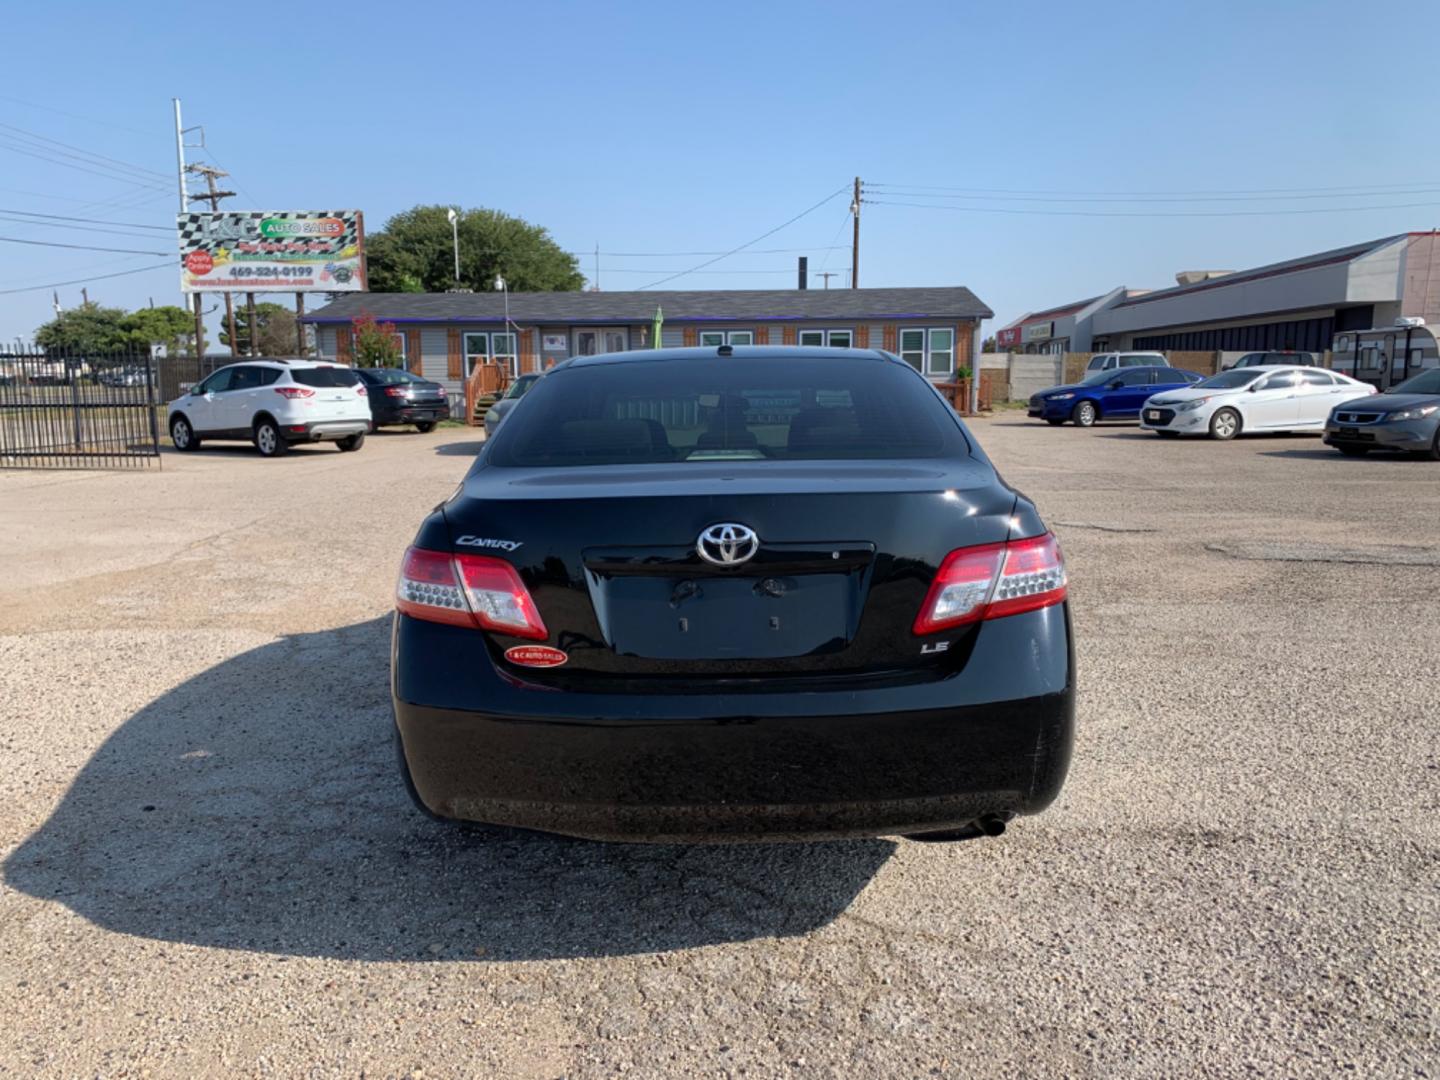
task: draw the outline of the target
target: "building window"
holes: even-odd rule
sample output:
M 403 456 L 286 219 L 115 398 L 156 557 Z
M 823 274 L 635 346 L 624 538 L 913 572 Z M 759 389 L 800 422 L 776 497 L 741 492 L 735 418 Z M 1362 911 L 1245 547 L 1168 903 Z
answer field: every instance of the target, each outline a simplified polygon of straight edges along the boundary
M 703 347 L 717 347 L 722 345 L 743 346 L 753 345 L 754 341 L 753 331 L 747 330 L 734 330 L 730 331 L 700 331 L 698 335 L 698 344 Z
M 586 356 L 625 351 L 628 347 L 628 331 L 623 328 L 587 328 L 575 330 L 575 356 Z
M 954 330 L 947 328 L 937 328 L 928 330 L 928 356 L 926 370 L 927 374 L 947 375 L 954 371 Z
M 513 373 L 519 374 L 516 368 L 516 334 L 512 332 L 471 332 L 463 334 L 463 348 L 465 360 L 465 375 L 467 379 L 473 372 L 475 365 L 492 362 L 504 365 Z
M 900 357 L 917 370 L 929 375 L 948 375 L 954 371 L 954 359 L 955 331 L 950 328 L 906 328 L 899 332 Z
M 798 332 L 798 344 L 802 346 L 845 348 L 853 347 L 853 332 L 848 329 L 836 329 L 834 330 L 802 330 Z
M 463 344 L 465 360 L 465 376 L 468 380 L 476 365 L 488 362 L 490 354 L 489 335 L 485 333 L 464 333 L 463 338 Z

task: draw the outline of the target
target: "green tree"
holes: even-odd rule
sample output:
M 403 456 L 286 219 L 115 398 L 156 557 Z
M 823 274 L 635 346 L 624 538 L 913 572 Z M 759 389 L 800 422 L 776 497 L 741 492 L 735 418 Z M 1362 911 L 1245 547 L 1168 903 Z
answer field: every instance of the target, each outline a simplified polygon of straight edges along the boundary
M 36 344 L 49 352 L 78 355 L 124 349 L 128 342 L 122 323 L 126 313 L 122 309 L 104 307 L 92 301 L 62 312 L 54 319 L 38 328 L 35 335 Z
M 256 324 L 255 339 L 259 355 L 285 357 L 296 355 L 297 349 L 297 321 L 294 312 L 279 303 L 261 302 L 256 304 Z M 238 354 L 250 355 L 251 330 L 248 305 L 237 305 L 235 314 Z M 222 345 L 231 346 L 228 328 L 222 328 L 219 336 Z
M 130 345 L 147 350 L 154 346 L 163 346 L 168 355 L 193 354 L 194 336 L 194 313 L 174 305 L 140 309 L 124 316 L 120 324 Z
M 377 322 L 373 315 L 363 311 L 352 320 L 353 356 L 356 367 L 399 367 L 403 357 L 401 344 L 395 325 L 389 322 Z
M 495 277 L 501 274 L 512 291 L 576 291 L 585 283 L 576 258 L 555 244 L 546 229 L 498 211 L 481 208 L 461 210 L 457 206 L 460 261 L 460 286 L 476 291 L 493 291 Z M 369 289 L 379 292 L 443 291 L 455 287 L 454 247 L 447 205 L 420 205 L 392 217 L 382 229 L 366 238 Z

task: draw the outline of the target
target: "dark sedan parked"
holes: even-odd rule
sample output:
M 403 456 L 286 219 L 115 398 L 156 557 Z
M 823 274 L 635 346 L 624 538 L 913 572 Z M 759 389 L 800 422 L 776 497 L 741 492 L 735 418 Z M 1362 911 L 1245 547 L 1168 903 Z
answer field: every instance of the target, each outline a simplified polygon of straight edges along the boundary
M 1399 384 L 1382 394 L 1357 399 L 1337 406 L 1326 420 L 1324 441 L 1348 456 L 1361 456 L 1375 449 L 1397 450 L 1440 461 L 1440 368 L 1431 368 Z
M 1069 420 L 1082 427 L 1089 427 L 1101 420 L 1136 419 L 1145 400 L 1157 392 L 1188 387 L 1204 378 L 1196 372 L 1164 366 L 1122 368 L 1092 372 L 1076 384 L 1055 386 L 1032 395 L 1028 403 L 1028 416 L 1044 419 L 1053 426 L 1059 426 Z
M 1012 816 L 1039 812 L 1055 799 L 1069 766 L 1076 687 L 1065 569 L 1058 546 L 1030 501 L 1003 482 L 963 422 L 913 368 L 886 352 L 836 349 L 721 346 L 576 358 L 549 371 L 483 449 L 457 492 L 427 517 L 401 564 L 394 624 L 392 690 L 403 772 L 418 803 L 431 814 L 603 839 L 658 841 L 790 839 L 901 834 L 941 840 L 999 834 Z
M 530 373 L 519 377 L 510 386 L 506 393 L 487 410 L 483 423 L 487 438 L 492 435 L 506 415 L 541 377 L 541 373 Z
M 397 368 L 361 368 L 357 371 L 367 387 L 372 416 L 372 427 L 412 424 L 421 432 L 430 432 L 439 421 L 449 419 L 451 413 L 445 387 Z

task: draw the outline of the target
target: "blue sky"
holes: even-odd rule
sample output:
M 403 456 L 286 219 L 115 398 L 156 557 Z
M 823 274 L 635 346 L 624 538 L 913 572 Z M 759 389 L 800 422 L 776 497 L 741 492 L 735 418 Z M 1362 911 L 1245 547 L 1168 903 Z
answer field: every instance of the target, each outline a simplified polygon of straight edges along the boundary
M 1440 223 L 1440 143 L 1434 136 L 1440 92 L 1430 48 L 1440 30 L 1440 3 L 1343 4 L 1339 3 L 1074 4 L 670 3 L 382 4 L 359 0 L 336 8 L 257 4 L 211 17 L 192 3 L 10 5 L 0 120 L 0 237 L 161 252 L 173 249 L 172 234 L 129 224 L 170 226 L 176 202 L 170 98 L 182 97 L 187 122 L 205 125 L 209 160 L 229 170 L 240 194 L 230 208 L 362 208 L 371 228 L 419 201 L 491 206 L 543 225 L 591 271 L 599 243 L 603 289 L 638 288 L 706 257 L 602 254 L 727 251 L 786 221 L 862 176 L 876 202 L 863 212 L 861 285 L 968 285 L 997 312 L 997 321 L 1123 285 L 1164 287 L 1178 269 L 1242 267 Z M 51 291 L 6 291 L 153 266 L 157 268 L 89 283 L 90 297 L 126 307 L 179 301 L 175 267 L 149 256 L 0 243 L 0 341 L 27 337 L 50 315 Z M 791 288 L 796 247 L 809 253 L 811 269 L 848 270 L 850 237 L 845 194 L 769 238 L 667 288 Z M 126 222 L 115 234 L 14 221 L 16 210 Z M 94 167 L 95 154 L 145 170 Z M 79 284 L 60 288 L 62 304 L 79 302 Z

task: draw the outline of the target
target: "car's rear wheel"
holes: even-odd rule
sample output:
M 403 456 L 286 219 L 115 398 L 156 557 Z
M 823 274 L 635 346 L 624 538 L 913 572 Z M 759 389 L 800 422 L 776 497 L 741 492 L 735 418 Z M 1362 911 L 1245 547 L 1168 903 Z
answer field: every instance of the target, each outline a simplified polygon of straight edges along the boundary
M 170 432 L 173 444 L 177 451 L 186 452 L 194 451 L 200 449 L 201 443 L 187 419 L 182 416 L 176 416 L 171 423 Z
M 1366 456 L 1371 448 L 1365 446 L 1347 445 L 1341 445 L 1336 447 L 1342 455 L 1356 457 Z
M 436 425 L 432 420 L 427 422 L 417 422 L 415 426 L 420 433 L 428 433 L 434 429 Z
M 1215 413 L 1210 422 L 1209 429 L 1210 437 L 1221 441 L 1233 439 L 1241 430 L 1241 420 L 1239 414 L 1232 408 L 1222 408 Z
M 365 439 L 365 433 L 361 432 L 338 440 L 336 444 L 341 451 L 348 452 L 359 450 L 363 446 Z
M 253 439 L 257 449 L 262 456 L 269 457 L 283 456 L 289 450 L 289 444 L 282 436 L 274 420 L 264 419 L 255 424 Z
M 1064 421 L 1062 418 L 1047 418 L 1046 421 L 1050 426 L 1059 426 L 1063 425 Z
M 1072 412 L 1072 419 L 1077 426 L 1088 428 L 1094 424 L 1098 418 L 1098 414 L 1095 405 L 1088 401 L 1082 401 L 1075 406 Z

